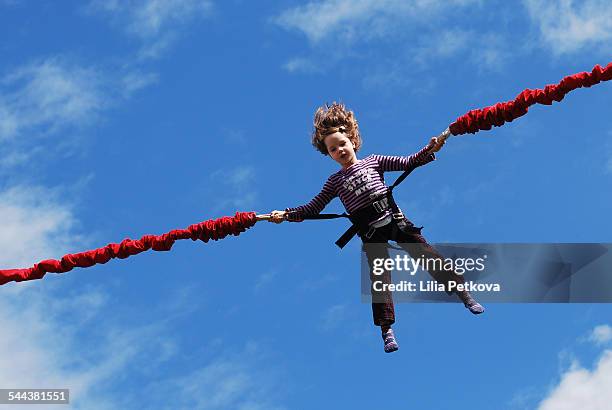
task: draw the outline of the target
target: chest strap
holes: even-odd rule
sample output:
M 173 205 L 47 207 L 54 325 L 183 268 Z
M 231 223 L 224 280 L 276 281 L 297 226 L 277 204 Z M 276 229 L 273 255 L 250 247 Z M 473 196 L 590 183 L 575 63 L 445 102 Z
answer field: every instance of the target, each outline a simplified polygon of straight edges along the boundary
M 304 216 L 303 219 L 325 219 L 348 218 L 352 224 L 335 243 L 341 250 L 361 229 L 365 234 L 370 228 L 369 223 L 390 209 L 394 216 L 401 213 L 392 195 L 393 189 L 401 183 L 416 168 L 412 168 L 403 172 L 388 189 L 386 193 L 381 195 L 371 204 L 350 214 L 345 213 L 341 214 L 320 214 L 308 216 Z
M 349 215 L 349 218 L 352 224 L 335 243 L 341 249 L 359 232 L 366 235 L 371 236 L 375 229 L 368 224 L 380 218 L 389 210 L 392 214 L 398 214 L 400 211 L 393 198 L 391 188 L 386 193 L 380 196 L 373 202 L 369 205 L 356 211 Z

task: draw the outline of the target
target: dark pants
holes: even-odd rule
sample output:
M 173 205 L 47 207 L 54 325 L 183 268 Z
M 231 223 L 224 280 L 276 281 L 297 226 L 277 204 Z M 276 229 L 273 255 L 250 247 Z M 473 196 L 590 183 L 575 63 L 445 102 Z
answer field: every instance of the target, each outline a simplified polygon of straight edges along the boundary
M 421 229 L 414 226 L 411 222 L 404 218 L 403 220 L 394 220 L 385 226 L 376 229 L 371 237 L 367 238 L 365 234 L 358 233 L 364 243 L 386 243 L 390 240 L 394 241 L 415 259 L 422 257 L 434 259 L 445 259 L 442 255 L 429 245 L 421 234 Z M 387 326 L 395 323 L 395 316 L 392 292 L 388 291 L 376 291 L 371 287 L 372 298 L 379 302 L 372 302 L 373 319 L 376 326 Z M 388 250 L 382 246 L 375 251 L 366 252 L 370 268 L 370 277 L 372 284 L 375 280 L 379 280 L 386 284 L 392 283 L 390 271 L 385 270 L 382 275 L 374 276 L 373 271 L 373 260 L 379 258 L 389 258 Z M 433 269 L 428 271 L 437 282 L 447 285 L 450 280 L 460 283 L 464 283 L 463 275 L 456 274 L 453 270 Z M 403 244 L 419 244 L 417 245 L 404 246 Z M 406 224 L 400 225 L 402 221 Z

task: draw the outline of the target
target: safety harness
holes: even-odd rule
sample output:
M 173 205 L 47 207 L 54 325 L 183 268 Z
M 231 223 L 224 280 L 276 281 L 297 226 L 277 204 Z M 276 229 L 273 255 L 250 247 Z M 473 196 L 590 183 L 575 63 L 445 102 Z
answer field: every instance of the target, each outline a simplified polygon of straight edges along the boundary
M 391 209 L 392 218 L 398 220 L 403 220 L 404 216 L 395 201 L 392 194 L 394 189 L 416 168 L 412 168 L 403 172 L 388 189 L 386 192 L 376 197 L 372 203 L 365 207 L 357 210 L 351 214 L 346 213 L 338 214 L 320 214 L 304 216 L 303 220 L 314 219 L 327 219 L 348 218 L 352 224 L 335 243 L 341 249 L 358 233 L 360 233 L 369 239 L 374 233 L 376 229 L 368 224 Z

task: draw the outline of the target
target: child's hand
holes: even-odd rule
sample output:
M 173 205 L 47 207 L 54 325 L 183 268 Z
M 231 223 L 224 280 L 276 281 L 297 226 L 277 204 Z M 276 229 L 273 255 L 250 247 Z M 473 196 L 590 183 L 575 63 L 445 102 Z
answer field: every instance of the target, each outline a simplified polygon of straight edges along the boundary
M 285 211 L 281 211 L 275 210 L 271 212 L 271 219 L 268 221 L 273 222 L 278 224 L 281 223 L 285 220 L 286 220 L 286 213 Z
M 427 146 L 429 151 L 433 153 L 434 152 L 438 152 L 444 145 L 446 141 L 444 138 L 442 138 L 432 137 L 428 145 Z

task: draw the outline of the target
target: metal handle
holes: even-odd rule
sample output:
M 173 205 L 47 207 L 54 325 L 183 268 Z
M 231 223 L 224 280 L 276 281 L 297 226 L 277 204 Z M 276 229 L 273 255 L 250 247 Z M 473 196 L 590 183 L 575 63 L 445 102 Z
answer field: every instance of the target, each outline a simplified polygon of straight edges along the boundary
M 439 140 L 445 141 L 452 135 L 449 128 L 448 128 L 445 130 L 437 136 L 435 137 Z M 427 151 L 430 152 L 434 152 L 431 150 Z
M 442 132 L 437 138 L 440 138 L 444 140 L 448 139 L 452 134 L 451 133 L 449 128 L 448 128 Z

